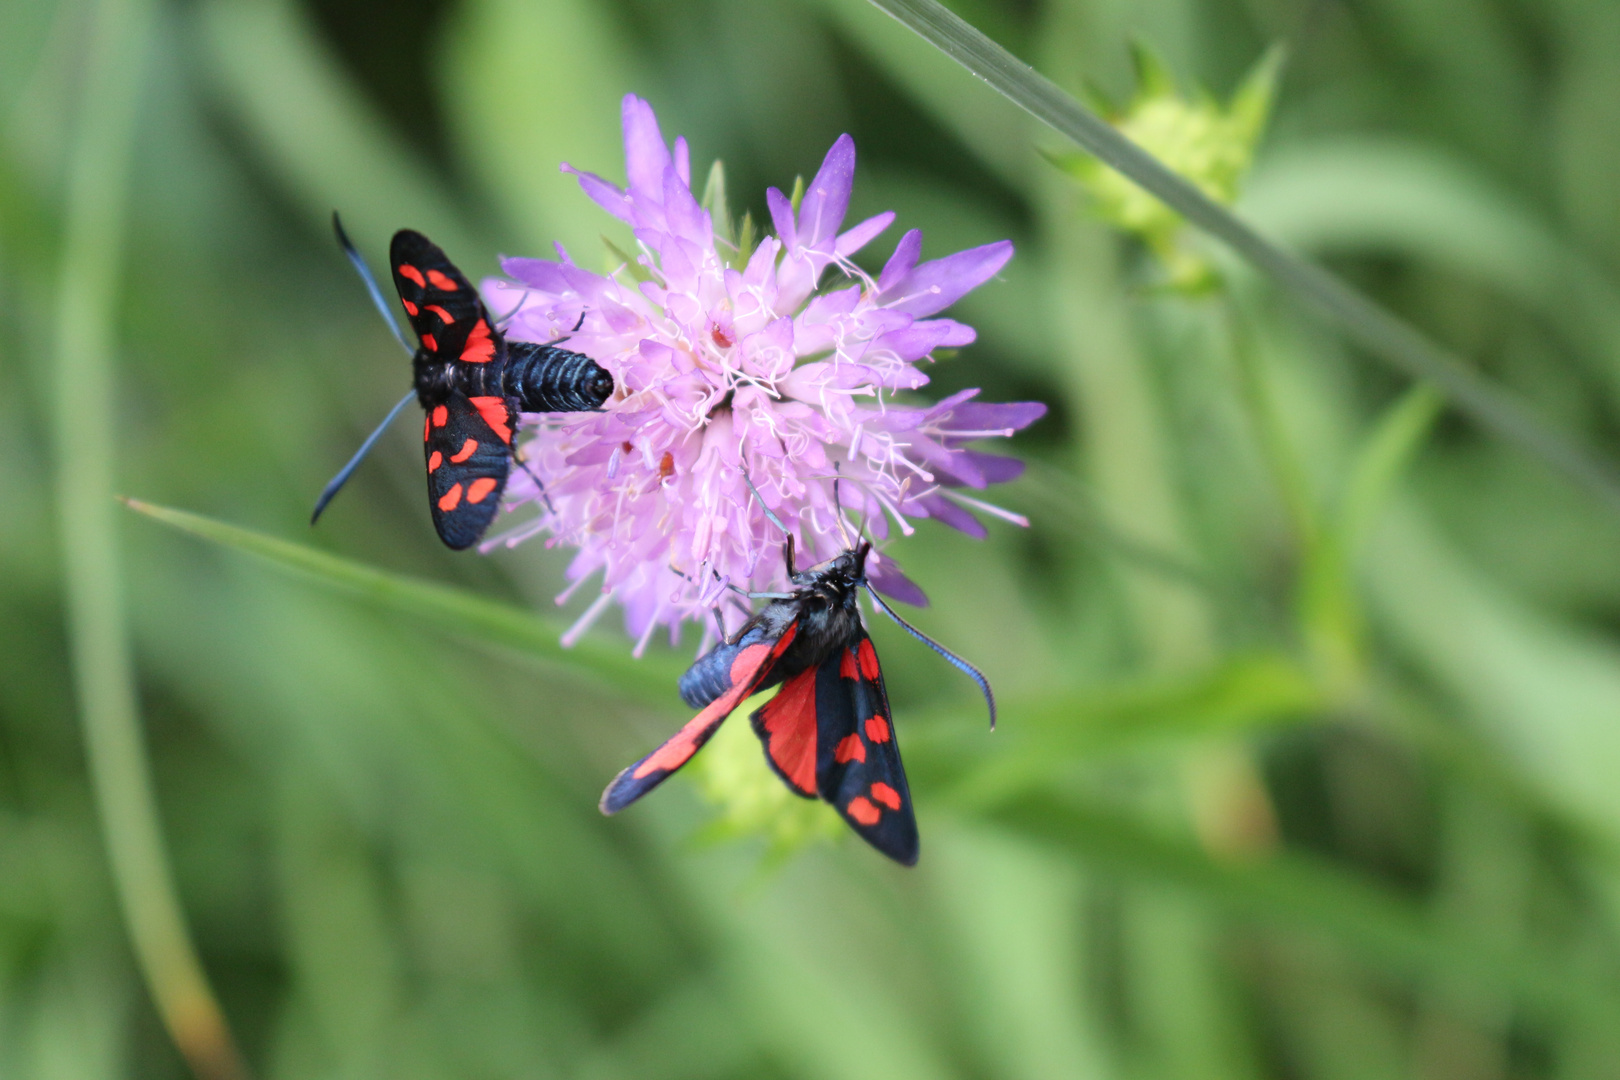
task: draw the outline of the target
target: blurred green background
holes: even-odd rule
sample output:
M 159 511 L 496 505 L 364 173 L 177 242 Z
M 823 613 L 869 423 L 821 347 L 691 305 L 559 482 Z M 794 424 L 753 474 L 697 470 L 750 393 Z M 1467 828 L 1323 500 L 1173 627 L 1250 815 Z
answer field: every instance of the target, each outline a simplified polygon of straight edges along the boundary
M 1147 249 L 1104 224 L 1078 185 L 1039 156 L 1056 140 L 863 0 L 198 0 L 146 7 L 147 29 L 127 42 L 129 175 L 79 168 L 125 209 L 122 247 L 109 231 L 112 418 L 62 372 L 77 279 L 98 237 L 71 251 L 75 157 L 102 3 L 0 3 L 0 1052 L 0 1078 L 187 1076 L 146 989 L 121 922 L 77 717 L 62 572 L 79 540 L 56 508 L 86 460 L 113 471 L 115 489 L 535 609 L 560 627 L 582 604 L 554 613 L 564 556 L 533 544 L 488 558 L 447 553 L 429 527 L 411 423 L 392 431 L 313 534 L 306 514 L 321 485 L 408 384 L 408 370 L 327 231 L 335 207 L 375 264 L 393 228 L 422 228 L 474 276 L 559 241 L 596 266 L 607 221 L 556 168 L 560 159 L 622 180 L 617 101 L 633 90 L 692 143 L 695 171 L 724 158 L 733 205 L 763 216 L 765 185 L 790 186 L 846 130 L 860 149 L 854 214 L 893 207 L 935 255 L 1010 235 L 1019 256 L 952 314 L 981 328 L 980 342 L 938 366 L 933 391 L 1048 401 L 1052 414 L 1016 441 L 1033 468 L 1003 499 L 1033 520 L 978 543 L 927 525 L 891 550 L 935 600 L 916 620 L 988 671 L 1003 701 L 1001 731 L 988 735 L 972 688 L 886 622 L 876 625 L 924 833 L 921 866 L 905 872 L 845 835 L 769 857 L 763 836 L 712 839 L 719 809 L 683 780 L 613 821 L 595 810 L 604 781 L 684 719 L 678 706 L 572 664 L 540 661 L 366 605 L 116 508 L 121 584 L 157 803 L 181 903 L 242 1055 L 261 1077 L 1312 1078 L 1620 1077 L 1620 525 L 1583 492 L 1449 413 L 1239 268 L 1203 296 L 1168 291 Z M 1273 117 L 1239 208 L 1272 235 L 1325 261 L 1518 393 L 1548 422 L 1620 458 L 1620 5 L 1582 0 L 956 0 L 955 9 L 1068 88 L 1129 99 L 1133 40 L 1223 99 L 1272 43 L 1288 48 Z M 689 660 L 692 636 L 644 663 L 650 685 Z M 594 635 L 608 650 L 630 648 L 611 618 Z

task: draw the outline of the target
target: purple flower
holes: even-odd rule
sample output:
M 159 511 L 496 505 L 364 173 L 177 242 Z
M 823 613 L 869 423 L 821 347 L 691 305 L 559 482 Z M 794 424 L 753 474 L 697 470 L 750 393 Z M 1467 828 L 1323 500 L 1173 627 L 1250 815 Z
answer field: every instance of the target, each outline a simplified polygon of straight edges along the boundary
M 916 365 L 937 349 L 965 346 L 976 339 L 972 327 L 934 315 L 994 275 L 1013 254 L 1006 240 L 919 264 L 921 233 L 907 232 L 875 281 L 849 259 L 894 220 L 887 212 L 842 231 L 856 163 L 853 139 L 839 137 L 797 207 L 776 188 L 766 194 L 775 230 L 748 253 L 727 241 L 692 192 L 688 146 L 678 138 L 671 154 L 648 103 L 631 95 L 622 103 L 628 189 L 564 165 L 594 202 L 633 228 L 640 255 L 607 277 L 583 270 L 558 245 L 558 261 L 510 257 L 502 265 L 513 280 L 484 283 L 492 310 L 512 313 L 504 329 L 513 338 L 545 342 L 561 338 L 611 371 L 619 388 L 601 413 L 524 417 L 539 432 L 524 448 L 530 471 L 516 469 L 507 490 L 509 507 L 536 502 L 540 517 L 485 546 L 542 534 L 579 550 L 568 572 L 573 584 L 558 601 L 602 571 L 601 595 L 566 637 L 570 642 L 613 601 L 622 605 L 639 653 L 657 628 L 723 611 L 732 630 L 749 604 L 742 593 L 783 587 L 782 535 L 749 491 L 749 483 L 796 539 L 802 567 L 843 551 L 861 521 L 878 541 L 926 516 L 983 537 L 975 509 L 1022 523 L 1022 519 L 957 491 L 1012 479 L 1022 470 L 1018 461 L 965 448 L 977 439 L 1010 435 L 1045 413 L 1041 403 L 984 404 L 969 389 L 928 408 L 896 401 L 929 381 Z M 925 604 L 925 596 L 881 553 L 867 563 L 875 586 L 902 601 Z M 845 519 L 835 508 L 835 479 Z M 823 285 L 829 266 L 840 274 Z

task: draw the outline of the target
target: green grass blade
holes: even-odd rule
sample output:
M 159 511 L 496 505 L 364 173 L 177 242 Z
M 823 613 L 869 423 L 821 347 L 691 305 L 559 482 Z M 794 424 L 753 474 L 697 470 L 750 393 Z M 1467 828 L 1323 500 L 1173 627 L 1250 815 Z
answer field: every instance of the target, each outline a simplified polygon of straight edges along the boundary
M 1613 466 L 1537 420 L 1512 396 L 1411 326 L 1322 268 L 1279 247 L 1154 158 L 1074 98 L 935 0 L 870 0 L 876 6 L 901 22 L 1029 113 L 1150 192 L 1197 227 L 1227 243 L 1240 256 L 1333 319 L 1359 345 L 1410 376 L 1432 382 L 1461 410 L 1492 432 L 1520 445 L 1581 483 L 1615 513 L 1620 514 L 1620 478 Z
M 1238 656 L 1187 678 L 1132 681 L 1123 685 L 1032 697 L 1002 703 L 1003 729 L 987 749 L 981 725 L 946 720 L 926 727 L 907 746 L 912 772 L 960 780 L 951 795 L 960 807 L 984 806 L 1049 783 L 1081 761 L 1177 741 L 1230 736 L 1312 720 L 1332 705 L 1327 691 L 1297 662 L 1277 652 Z
M 360 596 L 374 606 L 418 617 L 443 630 L 595 676 L 636 701 L 674 706 L 677 668 L 654 660 L 634 660 L 624 646 L 585 640 L 569 649 L 558 642 L 562 627 L 513 606 L 486 599 L 461 589 L 390 573 L 312 548 L 187 512 L 126 498 L 129 508 L 192 535 L 259 557 L 306 579 Z
M 83 97 L 71 144 L 55 314 L 53 363 L 59 540 L 75 690 L 93 791 L 113 878 L 135 955 L 168 1032 L 200 1080 L 237 1080 L 248 1075 L 192 943 L 170 869 L 147 758 L 123 596 L 124 584 L 112 493 L 118 452 L 115 377 L 116 327 L 130 178 L 143 87 L 153 48 L 154 12 L 141 0 L 103 0 L 89 8 L 82 62 Z
M 1443 401 L 1432 387 L 1420 384 L 1407 392 L 1382 416 L 1356 455 L 1342 498 L 1339 524 L 1345 550 L 1352 553 L 1357 550 L 1374 524 L 1389 495 L 1414 458 L 1442 409 Z
M 1037 795 L 1028 795 L 1005 802 L 988 815 L 997 823 L 1074 850 L 1092 864 L 1129 878 L 1179 887 L 1231 913 L 1270 926 L 1325 933 L 1374 966 L 1406 976 L 1437 976 L 1447 979 L 1457 994 L 1476 993 L 1485 1001 L 1504 993 L 1547 1022 L 1614 1022 L 1617 1005 L 1613 989 L 1553 955 L 1508 951 L 1495 942 L 1428 917 L 1419 907 L 1352 874 L 1298 855 L 1279 856 L 1252 866 L 1214 862 L 1187 843 L 1158 835 L 1114 810 Z

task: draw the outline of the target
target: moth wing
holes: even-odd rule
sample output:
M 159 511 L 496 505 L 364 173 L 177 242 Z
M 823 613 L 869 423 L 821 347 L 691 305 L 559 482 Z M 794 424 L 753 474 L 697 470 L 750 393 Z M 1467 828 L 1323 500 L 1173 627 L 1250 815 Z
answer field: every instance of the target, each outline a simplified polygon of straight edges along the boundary
M 807 668 L 788 678 L 768 703 L 751 715 L 752 728 L 764 746 L 766 760 L 774 772 L 797 794 L 807 798 L 817 798 L 818 694 L 817 687 L 820 667 Z
M 919 840 L 910 793 L 897 743 L 881 671 L 871 640 L 864 632 L 815 668 L 815 777 L 817 793 L 837 810 L 854 831 L 879 851 L 903 865 L 914 865 L 919 855 Z
M 424 443 L 430 511 L 440 539 L 450 548 L 460 551 L 478 542 L 495 516 L 511 464 L 510 430 L 503 421 L 511 412 L 500 398 L 471 398 L 453 391 L 445 401 L 429 409 L 424 424 Z M 504 438 L 497 426 L 504 428 Z
M 485 364 L 494 359 L 503 342 L 492 323 L 476 289 L 435 244 L 413 230 L 399 230 L 392 239 L 389 256 L 393 279 L 409 320 L 423 348 L 439 359 Z
M 709 702 L 693 719 L 651 753 L 618 774 L 605 790 L 599 805 L 604 814 L 613 814 L 640 798 L 685 764 L 712 736 L 724 720 L 767 679 L 796 636 L 799 624 L 795 619 L 776 640 L 759 640 L 738 649 L 732 657 L 729 673 L 730 687 Z

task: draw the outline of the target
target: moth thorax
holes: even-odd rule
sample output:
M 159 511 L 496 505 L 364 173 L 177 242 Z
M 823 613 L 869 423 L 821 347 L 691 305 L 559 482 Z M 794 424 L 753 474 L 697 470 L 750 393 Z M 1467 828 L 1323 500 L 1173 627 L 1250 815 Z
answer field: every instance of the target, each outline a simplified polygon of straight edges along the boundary
M 452 366 L 433 353 L 420 349 L 413 356 L 413 383 L 420 401 L 426 409 L 445 400 L 453 390 L 457 389 L 455 373 Z

